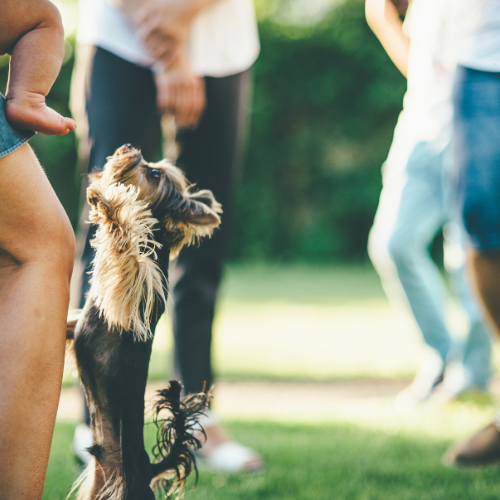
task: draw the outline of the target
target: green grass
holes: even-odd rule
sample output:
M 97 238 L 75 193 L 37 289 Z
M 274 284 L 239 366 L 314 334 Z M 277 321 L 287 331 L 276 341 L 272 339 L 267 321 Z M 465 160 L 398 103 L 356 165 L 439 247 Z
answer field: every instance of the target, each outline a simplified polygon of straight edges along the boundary
M 216 373 L 224 379 L 310 380 L 370 377 L 384 378 L 410 377 L 418 365 L 421 340 L 410 318 L 396 318 L 384 295 L 379 279 L 372 267 L 367 265 L 333 266 L 234 265 L 229 267 L 223 285 L 214 325 L 213 357 Z M 169 320 L 165 319 L 158 327 L 150 369 L 150 379 L 155 380 L 166 378 L 171 368 L 172 335 Z
M 223 284 L 214 324 L 213 359 L 216 372 L 220 378 L 232 379 L 301 380 L 327 380 L 347 378 L 410 378 L 417 369 L 423 346 L 421 336 L 410 314 L 403 308 L 395 315 L 386 298 L 377 275 L 370 265 L 338 265 L 332 266 L 276 265 L 229 265 Z M 150 369 L 150 379 L 158 381 L 170 376 L 172 365 L 172 335 L 169 318 L 164 318 L 157 329 Z M 458 337 L 464 334 L 468 324 L 463 313 L 451 300 L 448 308 L 449 324 Z M 496 365 L 500 366 L 500 355 L 496 352 Z M 73 383 L 73 379 L 67 376 L 65 384 Z
M 232 413 L 223 414 L 231 432 L 237 439 L 261 452 L 268 466 L 267 474 L 255 477 L 226 477 L 201 473 L 198 488 L 188 493 L 186 500 L 324 500 L 441 500 L 491 500 L 500 498 L 500 477 L 497 469 L 464 472 L 447 469 L 440 462 L 441 455 L 451 442 L 469 435 L 493 419 L 493 405 L 480 405 L 471 401 L 451 406 L 440 411 L 423 409 L 403 415 L 395 414 L 391 399 L 358 398 L 302 411 L 286 408 L 278 414 L 266 406 L 255 413 L 257 421 L 250 421 L 248 416 Z M 230 266 L 223 287 L 215 323 L 213 354 L 218 374 L 224 378 L 280 380 L 284 379 L 317 380 L 370 377 L 375 378 L 410 377 L 417 366 L 423 343 L 409 316 L 396 317 L 386 300 L 375 272 L 368 266 L 320 267 L 260 266 Z M 57 422 L 43 500 L 64 500 L 78 471 L 70 450 L 74 423 Z M 150 372 L 152 381 L 167 377 L 172 346 L 170 327 L 165 321 L 157 330 Z M 455 305 L 450 303 L 450 323 L 458 336 L 465 330 L 464 318 Z M 148 426 L 146 440 L 151 448 L 155 430 Z
M 307 266 L 303 265 L 268 265 L 230 265 L 223 285 L 214 325 L 213 359 L 217 374 L 225 379 L 320 380 L 347 378 L 410 378 L 418 367 L 423 341 L 412 317 L 404 308 L 395 315 L 386 298 L 377 275 L 370 265 Z M 157 380 L 165 378 L 170 366 L 172 339 L 170 325 L 168 319 L 159 325 L 150 371 L 151 378 Z M 450 328 L 459 337 L 465 333 L 467 322 L 463 312 L 450 300 L 448 310 Z
M 449 433 L 445 433 L 446 438 L 439 438 L 425 432 L 425 424 L 418 432 L 401 429 L 396 435 L 372 428 L 340 422 L 319 425 L 289 424 L 265 422 L 231 422 L 229 427 L 239 440 L 260 450 L 267 463 L 267 471 L 264 475 L 251 477 L 216 476 L 202 472 L 198 486 L 187 494 L 187 500 L 282 500 L 425 500 L 491 500 L 500 498 L 500 478 L 497 468 L 467 472 L 446 469 L 440 462 L 440 457 L 450 442 Z M 77 469 L 68 453 L 73 428 L 71 424 L 57 423 L 55 444 L 51 456 L 43 500 L 63 500 L 77 474 Z M 150 427 L 147 432 L 147 441 L 152 444 L 155 430 Z M 444 425 L 444 418 L 436 417 Z

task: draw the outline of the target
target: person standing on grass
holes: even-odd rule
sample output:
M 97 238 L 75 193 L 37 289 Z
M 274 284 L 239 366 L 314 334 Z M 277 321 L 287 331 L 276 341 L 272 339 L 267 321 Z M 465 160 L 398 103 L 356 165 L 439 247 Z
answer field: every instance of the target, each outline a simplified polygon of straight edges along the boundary
M 162 155 L 162 114 L 175 118 L 180 153 L 177 162 L 198 189 L 210 189 L 223 207 L 221 230 L 215 231 L 213 237 L 196 246 L 183 249 L 169 274 L 173 300 L 173 326 L 175 341 L 175 368 L 186 393 L 195 393 L 212 386 L 211 341 L 215 305 L 224 263 L 237 179 L 244 141 L 250 93 L 250 69 L 260 52 L 255 14 L 251 0 L 80 0 L 79 51 L 77 57 L 85 75 L 74 77 L 75 88 L 85 81 L 86 119 L 80 123 L 88 123 L 89 170 L 102 169 L 108 157 L 122 144 L 129 143 L 141 149 L 146 161 L 158 161 Z M 231 440 L 213 413 L 203 421 L 208 440 L 200 451 L 200 462 L 219 473 L 262 470 L 263 461 L 256 452 Z M 94 255 L 90 242 L 93 230 L 87 234 L 82 258 L 83 276 L 81 299 L 83 305 L 88 287 L 88 275 Z M 90 429 L 80 425 L 75 435 L 75 450 L 85 461 L 85 448 L 89 445 Z
M 457 29 L 453 45 L 456 51 L 458 64 L 454 93 L 454 124 L 455 130 L 454 157 L 458 179 L 458 209 L 468 236 L 467 257 L 479 296 L 496 333 L 500 335 L 500 2 L 496 0 L 454 0 L 449 2 L 450 20 Z M 444 456 L 444 462 L 450 465 L 473 466 L 500 463 L 500 410 L 495 420 L 466 441 L 451 448 Z
M 41 500 L 61 387 L 66 337 L 66 321 L 69 299 L 69 287 L 74 257 L 74 235 L 68 218 L 28 142 L 36 130 L 48 135 L 65 134 L 76 126 L 72 120 L 61 116 L 45 105 L 45 98 L 60 71 L 64 52 L 64 33 L 59 12 L 49 0 L 0 0 L 0 55 L 11 54 L 9 80 L 6 98 L 0 93 L 0 486 L 1 500 Z
M 482 321 L 479 305 L 470 292 L 463 268 L 460 225 L 452 217 L 452 207 L 450 167 L 450 141 L 452 133 L 452 89 L 455 64 L 447 51 L 449 33 L 446 28 L 446 0 L 412 0 L 403 26 L 398 11 L 390 0 L 366 0 L 366 15 L 368 23 L 398 68 L 408 79 L 408 87 L 388 157 L 383 169 L 383 187 L 368 246 L 369 255 L 392 302 L 401 305 L 401 298 L 409 305 L 429 350 L 412 384 L 397 397 L 396 404 L 408 407 L 432 397 L 449 400 L 470 389 L 486 389 L 490 375 L 491 341 Z M 445 224 L 445 264 L 454 282 L 458 298 L 469 319 L 468 335 L 462 347 L 455 345 L 450 335 L 445 317 L 445 284 L 429 253 L 429 247 L 436 234 Z

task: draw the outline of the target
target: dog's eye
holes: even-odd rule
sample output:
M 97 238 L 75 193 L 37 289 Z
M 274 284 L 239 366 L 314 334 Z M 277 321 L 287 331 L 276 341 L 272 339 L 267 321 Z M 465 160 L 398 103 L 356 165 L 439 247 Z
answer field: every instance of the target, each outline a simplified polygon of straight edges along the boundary
M 149 169 L 148 170 L 148 174 L 152 177 L 156 178 L 160 178 L 162 173 L 162 170 L 160 169 L 151 168 Z

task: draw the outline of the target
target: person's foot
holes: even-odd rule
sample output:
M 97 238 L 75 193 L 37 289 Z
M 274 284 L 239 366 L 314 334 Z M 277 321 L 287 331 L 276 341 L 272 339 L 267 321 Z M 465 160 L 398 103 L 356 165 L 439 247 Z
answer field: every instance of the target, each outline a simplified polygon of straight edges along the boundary
M 449 448 L 443 456 L 443 463 L 448 466 L 467 467 L 473 467 L 490 465 L 500 463 L 500 432 L 495 422 L 482 429 L 465 441 L 457 444 Z
M 461 363 L 454 362 L 447 364 L 443 381 L 434 391 L 430 399 L 430 403 L 441 406 L 453 401 L 463 398 L 477 400 L 489 400 L 489 395 L 487 385 L 480 382 L 476 382 L 465 367 Z
M 438 355 L 431 351 L 424 358 L 416 375 L 410 386 L 406 388 L 397 395 L 394 402 L 395 409 L 399 411 L 405 411 L 410 410 L 418 404 L 423 402 L 429 399 L 438 386 L 442 383 L 444 374 L 444 362 Z
M 200 468 L 211 472 L 231 474 L 238 473 L 247 473 L 254 474 L 263 472 L 264 468 L 264 462 L 257 452 L 236 442 L 231 440 L 222 426 L 214 416 L 212 411 L 208 410 L 206 414 L 201 418 L 199 422 L 205 431 L 206 439 L 201 449 L 196 452 L 197 463 Z
M 12 96 L 7 93 L 5 111 L 7 119 L 12 126 L 16 128 L 29 130 L 41 133 L 48 136 L 57 135 L 64 135 L 76 129 L 76 124 L 72 119 L 64 117 L 46 105 L 44 95 L 30 92 L 23 92 Z

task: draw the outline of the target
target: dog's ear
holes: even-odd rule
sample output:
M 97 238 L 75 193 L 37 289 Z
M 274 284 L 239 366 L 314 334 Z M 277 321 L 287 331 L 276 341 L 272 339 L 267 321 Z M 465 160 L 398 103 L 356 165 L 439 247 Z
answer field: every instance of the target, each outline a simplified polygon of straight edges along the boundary
M 202 190 L 195 193 L 191 193 L 187 195 L 180 211 L 179 216 L 180 221 L 185 224 L 194 228 L 199 228 L 204 232 L 219 226 L 221 221 L 219 215 L 222 211 L 221 205 L 215 199 L 211 191 L 207 190 Z
M 219 215 L 222 211 L 221 206 L 215 199 L 213 195 L 210 191 L 205 190 L 195 193 L 191 193 L 187 192 L 179 196 L 176 201 L 169 205 L 166 217 L 162 220 L 167 233 L 167 244 L 169 245 L 171 258 L 174 258 L 179 252 L 183 246 L 188 246 L 199 241 L 200 238 L 211 235 L 214 228 L 218 227 L 221 221 Z
M 108 201 L 106 197 L 104 187 L 99 183 L 97 182 L 90 185 L 87 189 L 87 200 L 89 204 L 92 208 L 90 216 L 93 222 L 99 223 L 100 222 L 104 222 L 104 220 L 109 220 L 111 215 L 110 210 L 111 208 Z
M 113 184 L 107 188 L 99 182 L 95 182 L 87 188 L 87 200 L 91 208 L 89 218 L 92 223 L 108 226 L 108 230 L 113 231 L 127 222 L 127 212 L 134 208 L 137 204 L 138 190 L 133 186 L 126 186 L 122 184 Z M 138 203 L 142 207 L 148 205 L 144 202 Z

